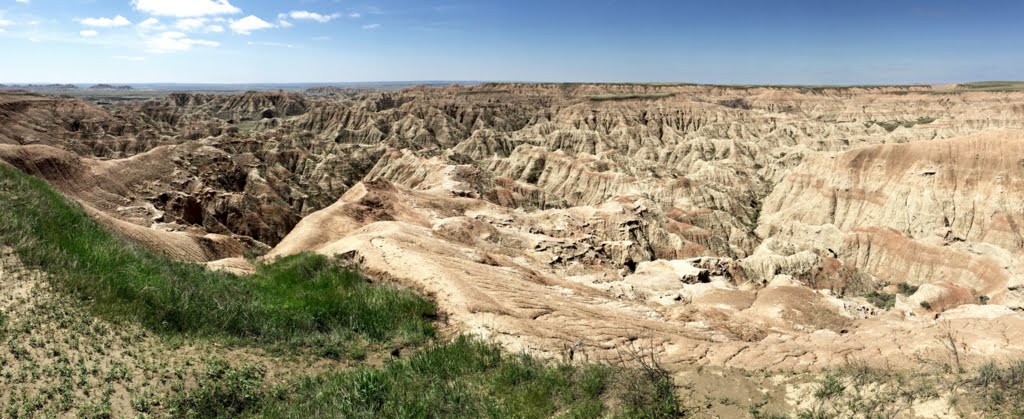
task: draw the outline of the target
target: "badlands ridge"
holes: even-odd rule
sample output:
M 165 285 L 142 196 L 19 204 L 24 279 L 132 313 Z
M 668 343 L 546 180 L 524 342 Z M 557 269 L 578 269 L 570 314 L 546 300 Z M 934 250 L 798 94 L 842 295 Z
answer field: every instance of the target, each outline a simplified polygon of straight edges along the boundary
M 255 92 L 234 95 L 174 94 L 158 99 L 105 103 L 14 93 L 0 94 L 0 159 L 53 185 L 118 234 L 171 256 L 245 274 L 254 260 L 311 251 L 346 258 L 375 280 L 393 281 L 434 297 L 453 331 L 474 333 L 513 349 L 558 356 L 568 350 L 600 358 L 633 341 L 654 347 L 668 367 L 690 364 L 744 368 L 795 369 L 836 367 L 855 360 L 877 366 L 904 366 L 946 359 L 950 335 L 969 362 L 1024 357 L 1024 93 L 934 91 L 928 88 L 731 88 L 706 86 L 485 84 L 382 92 L 318 90 L 305 93 Z

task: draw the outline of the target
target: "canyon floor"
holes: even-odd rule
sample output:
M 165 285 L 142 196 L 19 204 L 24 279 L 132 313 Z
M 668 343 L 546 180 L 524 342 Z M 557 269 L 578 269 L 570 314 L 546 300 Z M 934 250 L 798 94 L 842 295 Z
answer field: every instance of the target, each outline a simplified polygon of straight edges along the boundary
M 223 94 L 175 93 L 148 99 L 85 99 L 0 91 L 0 162 L 41 180 L 81 206 L 97 222 L 120 237 L 166 257 L 244 276 L 282 257 L 314 253 L 336 258 L 377 282 L 412 290 L 436 302 L 442 336 L 468 335 L 544 359 L 577 362 L 611 362 L 640 347 L 671 374 L 694 413 L 724 417 L 790 412 L 819 412 L 826 416 L 949 417 L 1020 414 L 1017 397 L 992 400 L 987 389 L 1004 379 L 1024 386 L 1024 331 L 1024 92 L 970 89 L 956 86 L 788 87 L 616 84 L 484 84 L 381 91 L 330 89 Z M 2 307 L 11 319 L 37 285 L 3 269 Z M 274 365 L 276 355 L 214 348 L 213 353 Z M 343 366 L 310 362 L 272 377 Z M 159 353 L 161 343 L 141 336 L 145 354 Z M 166 365 L 194 365 L 185 358 L 171 358 Z M 159 384 L 145 391 L 168 391 Z

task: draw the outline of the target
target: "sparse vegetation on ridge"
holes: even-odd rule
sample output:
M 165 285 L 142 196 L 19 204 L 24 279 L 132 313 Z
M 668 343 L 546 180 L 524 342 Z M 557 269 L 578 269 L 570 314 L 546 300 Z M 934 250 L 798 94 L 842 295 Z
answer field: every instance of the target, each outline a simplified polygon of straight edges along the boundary
M 872 368 L 856 363 L 827 372 L 809 390 L 808 397 L 795 417 L 800 418 L 883 417 L 921 417 L 908 414 L 924 403 L 930 403 L 948 416 L 969 417 L 1024 418 L 1024 361 L 1019 360 L 1001 364 L 990 362 L 970 371 L 957 372 L 952 364 L 944 363 L 927 367 L 920 371 L 911 372 Z M 784 415 L 773 415 L 770 417 L 789 417 Z M 932 417 L 930 413 L 923 417 Z
M 977 82 L 959 83 L 956 90 L 977 91 L 990 91 L 999 92 L 1003 91 L 1008 92 L 1024 91 L 1024 81 L 983 81 L 981 82 Z
M 614 101 L 637 100 L 649 100 L 666 98 L 674 96 L 674 93 L 661 93 L 641 94 L 623 93 L 621 94 L 602 94 L 589 96 L 588 99 L 592 101 Z

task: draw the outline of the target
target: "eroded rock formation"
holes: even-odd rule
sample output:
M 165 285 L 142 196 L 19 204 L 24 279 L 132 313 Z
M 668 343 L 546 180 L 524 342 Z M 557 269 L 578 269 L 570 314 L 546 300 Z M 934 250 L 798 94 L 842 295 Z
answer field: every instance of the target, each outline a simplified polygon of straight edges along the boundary
M 250 92 L 234 95 L 171 94 L 165 98 L 100 106 L 75 100 L 12 94 L 0 96 L 0 160 L 47 180 L 116 231 L 181 259 L 212 262 L 211 267 L 243 273 L 251 268 L 242 255 L 272 257 L 310 251 L 346 257 L 375 279 L 401 283 L 433 295 L 456 328 L 554 357 L 569 344 L 600 356 L 639 339 L 653 346 L 666 362 L 753 368 L 816 368 L 840 365 L 853 359 L 901 366 L 943 355 L 936 335 L 955 330 L 973 361 L 1024 354 L 1024 183 L 1024 95 L 1017 93 L 962 93 L 921 88 L 827 89 L 711 87 L 707 86 L 494 84 L 469 87 L 414 88 L 387 93 L 323 88 L 306 95 L 287 92 Z

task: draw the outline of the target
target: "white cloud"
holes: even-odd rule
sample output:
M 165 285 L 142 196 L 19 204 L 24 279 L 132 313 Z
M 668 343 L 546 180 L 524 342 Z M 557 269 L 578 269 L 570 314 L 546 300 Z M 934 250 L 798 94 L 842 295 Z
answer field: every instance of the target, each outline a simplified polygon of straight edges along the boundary
M 171 16 L 181 18 L 240 13 L 242 10 L 234 6 L 227 0 L 132 0 L 132 4 L 135 9 L 148 14 L 159 16 Z
M 253 15 L 251 15 L 236 21 L 232 21 L 229 26 L 234 32 L 244 35 L 248 35 L 253 31 L 273 28 L 274 25 L 259 18 Z
M 381 24 L 373 23 L 375 24 L 371 24 L 363 25 L 362 27 L 363 29 L 370 30 L 377 29 L 381 27 Z
M 313 20 L 322 23 L 326 23 L 342 16 L 340 14 L 336 13 L 328 15 L 307 11 L 292 11 L 286 14 L 283 13 L 279 15 L 279 19 L 283 19 L 289 17 L 296 20 Z
M 131 25 L 131 22 L 126 18 L 118 14 L 115 18 L 88 18 L 80 19 L 79 22 L 83 25 L 93 27 L 105 27 L 103 28 L 126 26 Z
M 202 18 L 186 18 L 177 20 L 173 27 L 179 31 L 186 32 L 221 33 L 225 31 L 224 26 L 217 24 L 209 24 L 212 22 L 216 22 L 216 19 Z
M 81 32 L 80 30 L 80 35 L 87 38 L 90 37 L 94 37 L 98 35 L 98 32 L 94 30 L 82 30 Z
M 356 18 L 360 18 L 362 15 L 360 13 L 356 12 L 352 12 L 348 14 L 348 17 L 351 18 L 355 19 Z
M 24 4 L 29 4 L 30 2 L 30 0 L 15 0 L 16 2 Z
M 204 27 L 209 20 L 205 18 L 187 18 L 185 19 L 181 19 L 176 22 L 174 26 L 177 29 L 188 32 L 189 31 L 196 31 Z
M 143 61 L 145 61 L 145 57 L 137 56 L 115 56 L 111 58 L 113 58 L 117 60 L 130 61 L 138 62 Z
M 137 28 L 144 31 L 157 30 L 162 30 L 166 29 L 166 26 L 161 24 L 159 20 L 151 17 L 137 24 Z
M 0 27 L 5 27 L 11 25 L 12 22 L 10 20 L 0 19 Z
M 291 22 L 284 20 L 279 20 L 277 25 L 283 28 L 289 28 L 293 26 L 294 26 Z
M 185 33 L 179 32 L 163 32 L 156 36 L 145 40 L 149 51 L 155 53 L 163 53 L 182 52 L 191 50 L 193 46 L 219 47 L 219 42 L 189 38 Z

